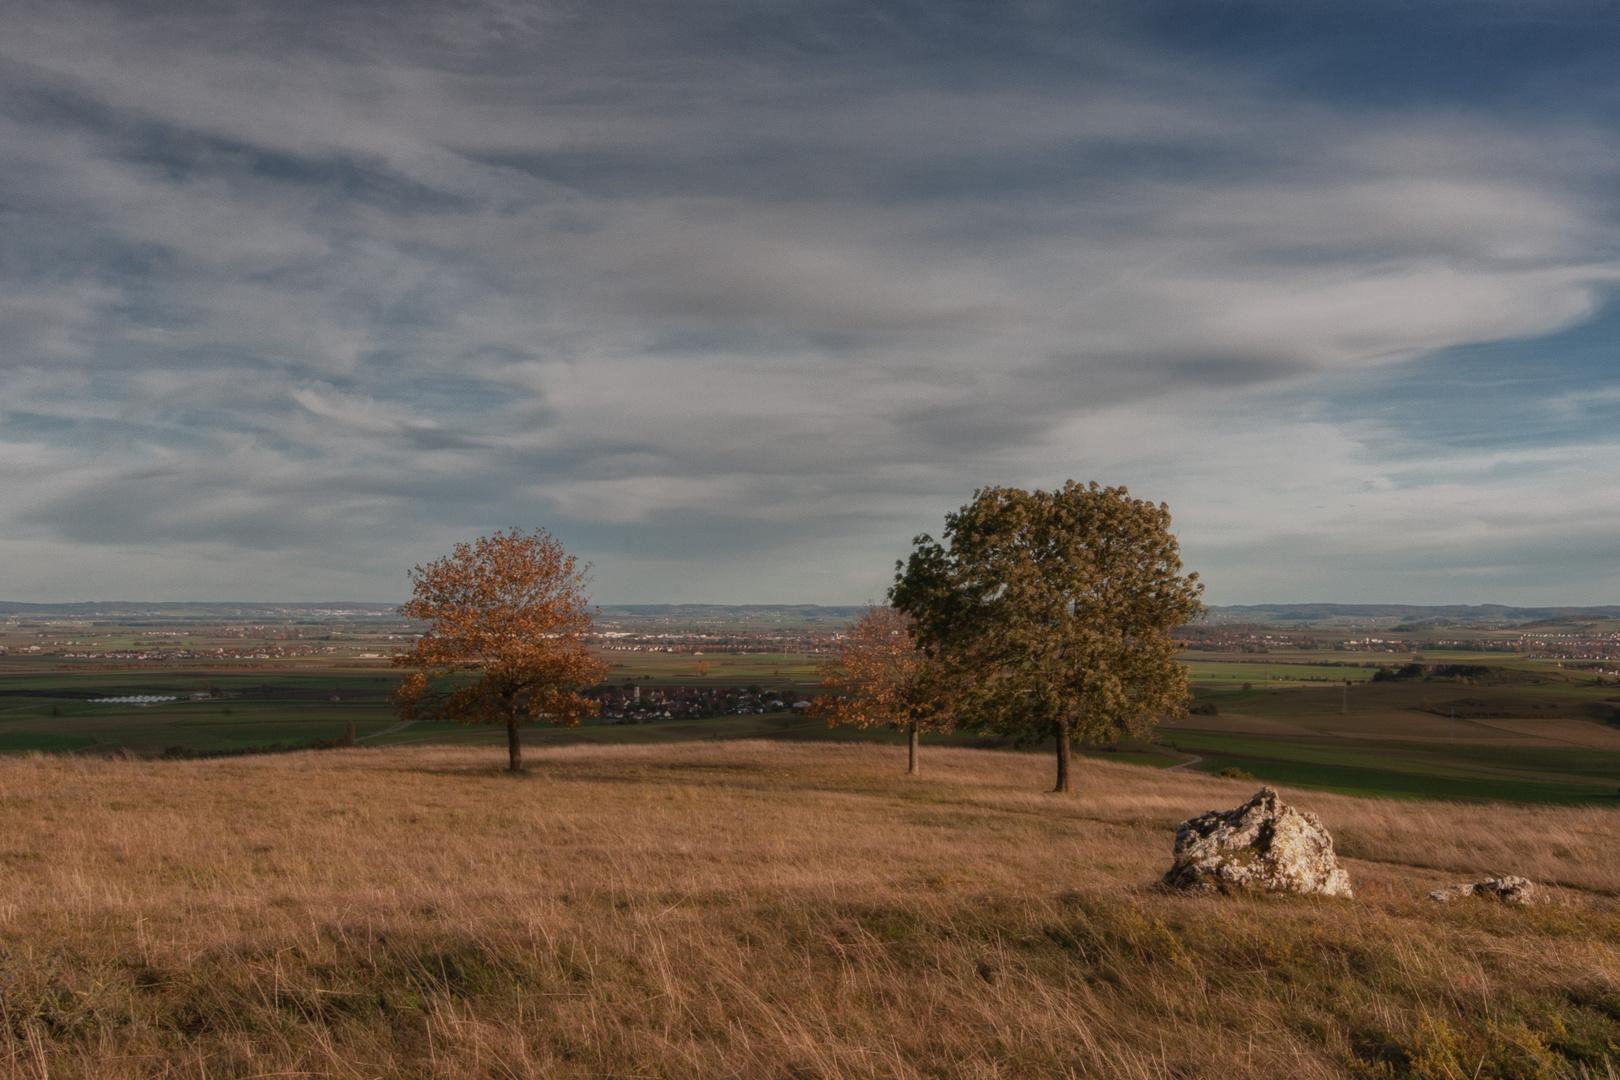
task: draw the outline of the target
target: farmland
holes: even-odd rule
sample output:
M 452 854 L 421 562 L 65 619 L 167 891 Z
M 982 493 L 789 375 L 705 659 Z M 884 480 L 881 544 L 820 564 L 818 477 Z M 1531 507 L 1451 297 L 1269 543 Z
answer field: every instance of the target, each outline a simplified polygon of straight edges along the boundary
M 416 628 L 381 607 L 370 610 L 251 610 L 232 620 L 213 610 L 43 620 L 13 619 L 0 633 L 0 750 L 186 756 L 301 747 L 344 739 L 351 726 L 359 744 L 485 742 L 500 733 L 445 723 L 400 724 L 389 697 L 400 681 L 387 658 Z M 647 704 L 666 689 L 688 684 L 735 695 L 752 687 L 793 698 L 815 690 L 815 663 L 830 646 L 843 612 L 838 609 L 743 609 L 722 622 L 701 607 L 682 615 L 609 615 L 601 620 L 598 648 L 611 667 L 610 683 L 623 693 L 627 684 L 648 689 Z M 525 738 L 536 744 L 582 741 L 633 742 L 740 736 L 824 735 L 826 726 L 789 713 L 733 715 L 659 724 L 658 709 L 648 708 L 650 724 L 592 722 L 573 730 L 532 729 Z M 137 697 L 171 699 L 138 703 L 116 700 Z M 636 627 L 623 632 L 619 618 Z
M 1395 630 L 1369 624 L 1337 625 L 1278 626 L 1210 622 L 1183 653 L 1197 692 L 1194 715 L 1163 725 L 1154 741 L 1087 748 L 1093 757 L 1207 772 L 1234 770 L 1260 779 L 1358 794 L 1570 803 L 1613 801 L 1620 786 L 1620 681 L 1602 652 L 1614 639 L 1615 624 L 1605 619 Z M 415 630 L 384 607 L 363 610 L 251 610 L 234 619 L 209 611 L 32 620 L 14 616 L 0 630 L 0 750 L 182 756 L 241 753 L 336 743 L 352 729 L 360 745 L 497 743 L 501 732 L 437 723 L 400 724 L 388 697 L 399 681 L 386 657 Z M 816 692 L 815 664 L 833 650 L 846 610 L 795 608 L 691 608 L 608 609 L 600 619 L 597 649 L 611 669 L 604 691 L 630 704 L 574 729 L 529 728 L 524 740 L 535 747 L 573 743 L 629 744 L 729 738 L 892 741 L 899 737 L 884 730 L 830 729 L 791 706 Z M 926 737 L 930 745 L 1008 746 L 970 733 Z M 704 707 L 681 710 L 676 694 L 704 695 Z M 1411 663 L 1426 665 L 1423 678 L 1389 678 Z M 175 699 L 148 704 L 103 702 L 138 695 Z M 1434 675 L 1456 668 L 1472 675 Z
M 1161 726 L 1160 743 L 1203 758 L 1203 770 L 1239 769 L 1262 779 L 1367 794 L 1569 802 L 1613 800 L 1620 785 L 1620 730 L 1608 720 L 1615 714 L 1614 689 L 1553 683 L 1520 687 L 1414 683 L 1405 685 L 1364 683 L 1344 689 L 1287 687 L 1246 691 L 1205 690 L 1202 701 L 1219 706 L 1219 715 L 1193 715 Z
M 1607 646 L 1615 627 L 1607 622 L 1539 625 L 1528 636 L 1522 628 L 1469 632 L 1468 648 L 1436 648 L 1435 638 L 1459 638 L 1455 631 L 1427 631 L 1392 640 L 1342 639 L 1333 650 L 1262 645 L 1253 652 L 1187 653 L 1198 697 L 1191 715 L 1161 726 L 1159 744 L 1201 758 L 1196 767 L 1207 772 L 1233 768 L 1263 779 L 1362 794 L 1560 802 L 1613 801 L 1620 788 L 1620 686 L 1607 658 L 1555 659 L 1548 652 L 1578 653 Z M 1531 646 L 1516 655 L 1505 646 L 1526 643 Z

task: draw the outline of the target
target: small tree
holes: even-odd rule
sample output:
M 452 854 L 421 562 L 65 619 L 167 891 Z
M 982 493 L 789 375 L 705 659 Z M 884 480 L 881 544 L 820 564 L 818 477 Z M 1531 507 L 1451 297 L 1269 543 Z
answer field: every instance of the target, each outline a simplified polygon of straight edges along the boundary
M 1127 489 L 1070 483 L 1053 492 L 988 487 L 946 520 L 947 547 L 920 535 L 908 562 L 899 565 L 890 601 L 915 619 L 917 642 L 940 663 L 958 693 L 957 712 L 976 727 L 1026 741 L 1056 738 L 1058 792 L 1071 792 L 1070 751 L 1073 738 L 1108 740 L 1149 730 L 1161 716 L 1179 714 L 1191 694 L 1186 669 L 1175 661 L 1171 631 L 1203 613 L 1196 573 L 1184 577 L 1167 507 L 1129 498 Z
M 949 730 L 951 719 L 946 696 L 937 678 L 938 669 L 915 644 L 911 617 L 891 607 L 869 606 L 843 638 L 836 656 L 818 666 L 822 686 L 831 691 L 817 699 L 815 713 L 827 717 L 831 725 L 848 724 L 862 727 L 885 725 L 909 731 L 908 775 L 919 775 L 918 738 L 921 729 Z
M 602 681 L 609 667 L 589 654 L 585 638 L 594 617 L 583 591 L 586 571 L 548 532 L 512 529 L 466 544 L 457 544 L 450 555 L 410 571 L 414 597 L 399 609 L 402 616 L 427 622 L 430 628 L 413 647 L 394 656 L 393 666 L 415 669 L 405 679 L 396 697 L 401 719 L 446 719 L 468 724 L 503 724 L 507 728 L 510 771 L 522 771 L 519 726 L 538 720 L 571 726 L 597 711 L 596 703 L 578 693 L 578 688 Z

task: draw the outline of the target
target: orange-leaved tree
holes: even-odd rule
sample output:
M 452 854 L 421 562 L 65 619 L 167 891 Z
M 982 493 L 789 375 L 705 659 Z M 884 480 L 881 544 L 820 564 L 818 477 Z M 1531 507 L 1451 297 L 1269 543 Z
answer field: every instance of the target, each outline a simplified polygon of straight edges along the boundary
M 918 742 L 921 729 L 949 731 L 952 720 L 948 696 L 939 678 L 939 669 L 916 645 L 911 617 L 891 607 L 870 605 L 845 634 L 834 657 L 818 666 L 822 686 L 830 692 L 817 699 L 815 713 L 829 718 L 829 723 L 861 726 L 884 725 L 909 731 L 908 774 L 918 775 Z
M 503 724 L 507 730 L 511 771 L 522 770 L 519 726 L 537 720 L 572 726 L 597 711 L 597 704 L 577 691 L 606 677 L 608 666 L 589 653 L 586 638 L 594 616 L 584 593 L 587 569 L 565 553 L 560 542 L 542 529 L 529 533 L 516 528 L 455 546 L 450 555 L 410 571 L 414 597 L 399 609 L 402 616 L 427 622 L 430 628 L 411 648 L 394 655 L 393 666 L 413 669 L 396 695 L 401 719 L 455 720 L 465 724 Z

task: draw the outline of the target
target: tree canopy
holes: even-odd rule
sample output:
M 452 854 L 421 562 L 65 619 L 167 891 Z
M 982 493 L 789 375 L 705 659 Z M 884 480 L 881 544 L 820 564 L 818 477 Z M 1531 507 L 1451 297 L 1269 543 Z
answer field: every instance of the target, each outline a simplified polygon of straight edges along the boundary
M 586 571 L 548 532 L 512 529 L 454 547 L 450 555 L 410 571 L 414 597 L 399 609 L 402 616 L 428 622 L 429 630 L 408 650 L 394 655 L 394 666 L 414 669 L 405 679 L 396 697 L 402 719 L 447 719 L 469 724 L 504 724 L 507 729 L 511 771 L 522 770 L 519 726 L 539 720 L 571 726 L 597 710 L 596 703 L 578 693 L 578 688 L 602 681 L 609 667 L 589 654 L 586 638 L 594 616 L 585 595 Z
M 866 727 L 884 725 L 908 731 L 909 736 L 908 774 L 918 775 L 918 740 L 921 729 L 950 730 L 949 699 L 939 681 L 937 665 L 915 644 L 911 617 L 891 607 L 870 605 L 846 632 L 834 657 L 818 666 L 822 687 L 830 691 L 817 699 L 816 714 L 826 716 L 831 724 Z
M 1190 696 L 1187 670 L 1175 661 L 1170 631 L 1203 614 L 1197 574 L 1184 574 L 1167 506 L 1130 498 L 1126 489 L 1068 482 L 1057 492 L 988 487 L 946 519 L 943 545 L 925 534 L 916 538 L 910 559 L 898 566 L 890 602 L 913 618 L 918 642 L 940 665 L 954 691 L 959 722 L 1025 742 L 1056 738 L 1058 791 L 1070 791 L 1070 740 L 1108 741 L 1148 731 L 1162 716 L 1181 712 Z

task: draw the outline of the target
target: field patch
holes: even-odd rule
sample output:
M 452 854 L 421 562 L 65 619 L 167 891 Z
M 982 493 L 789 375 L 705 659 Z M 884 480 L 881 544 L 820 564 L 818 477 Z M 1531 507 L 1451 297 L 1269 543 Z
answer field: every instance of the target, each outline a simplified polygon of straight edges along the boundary
M 1265 779 L 1350 792 L 1416 797 L 1615 803 L 1620 787 L 1620 728 L 1605 722 L 1614 707 L 1614 688 L 1589 678 L 1530 670 L 1510 672 L 1512 678 L 1500 684 L 1460 686 L 1455 679 L 1409 679 L 1327 687 L 1287 686 L 1236 691 L 1200 683 L 1200 699 L 1219 703 L 1219 716 L 1195 715 L 1163 725 L 1158 736 L 1165 745 L 1206 757 L 1196 768 L 1207 772 L 1232 767 Z M 1494 676 L 1500 668 L 1478 666 Z
M 1544 719 L 1540 720 L 1490 720 L 1481 722 L 1491 727 L 1535 737 L 1538 741 L 1564 742 L 1571 745 L 1620 751 L 1620 729 L 1583 720 Z
M 1312 735 L 1312 729 L 1280 719 L 1237 713 L 1223 712 L 1215 716 L 1195 715 L 1162 724 L 1164 730 L 1192 730 L 1241 734 L 1266 735 Z
M 93 745 L 95 741 L 92 737 L 42 732 L 0 731 L 0 753 L 15 753 L 32 751 L 47 752 L 58 752 L 79 750 Z

